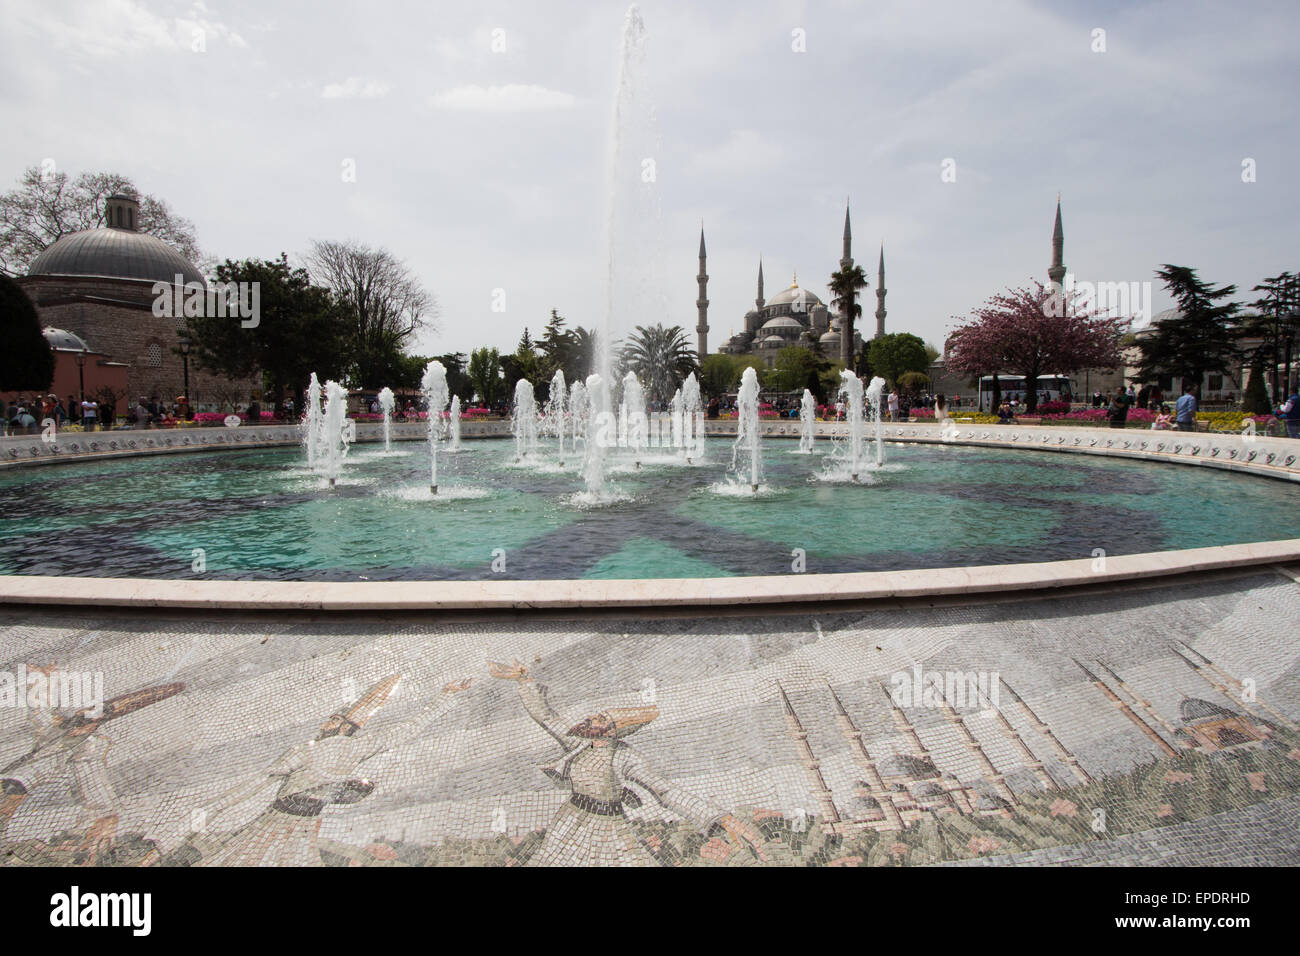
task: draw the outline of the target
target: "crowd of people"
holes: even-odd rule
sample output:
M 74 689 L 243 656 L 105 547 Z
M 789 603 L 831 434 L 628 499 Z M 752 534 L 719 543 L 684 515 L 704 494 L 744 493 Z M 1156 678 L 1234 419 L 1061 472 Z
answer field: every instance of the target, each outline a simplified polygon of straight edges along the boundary
M 45 421 L 53 421 L 56 429 L 71 425 L 78 425 L 85 431 L 108 430 L 114 427 L 117 417 L 116 402 L 100 401 L 89 395 L 79 400 L 70 394 L 62 403 L 56 395 L 21 396 L 8 402 L 5 412 L 5 431 L 9 435 L 38 433 Z M 128 408 L 125 427 L 143 428 L 158 427 L 165 422 L 193 418 L 193 413 L 183 395 L 176 402 L 168 403 L 142 396 Z

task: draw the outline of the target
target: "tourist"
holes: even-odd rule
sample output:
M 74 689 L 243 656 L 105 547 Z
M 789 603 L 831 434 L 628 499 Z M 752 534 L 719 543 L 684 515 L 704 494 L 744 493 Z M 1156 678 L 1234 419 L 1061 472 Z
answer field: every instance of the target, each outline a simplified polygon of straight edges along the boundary
M 140 396 L 134 410 L 135 426 L 137 430 L 144 430 L 149 426 L 150 416 L 149 410 L 146 404 L 147 400 L 144 396 Z
M 1144 384 L 1137 392 L 1137 407 L 1148 410 L 1150 398 L 1150 387 Z
M 1158 407 L 1164 403 L 1165 396 L 1158 383 L 1152 386 L 1149 397 L 1150 407 Z
M 260 402 L 254 400 L 249 403 L 247 411 L 247 424 L 254 425 L 260 424 L 261 420 L 261 409 Z
M 284 417 L 286 421 L 291 422 L 294 420 L 295 405 L 292 397 L 286 397 L 283 403 Z
M 1173 418 L 1168 404 L 1161 404 L 1155 420 L 1152 425 L 1152 430 L 1170 430 L 1173 426 Z
M 836 401 L 836 422 L 843 421 L 845 409 L 845 403 L 841 400 Z
M 1277 409 L 1277 417 L 1284 421 L 1287 431 L 1287 438 L 1300 438 L 1300 388 L 1293 387 L 1287 401 Z
M 1009 403 L 1004 401 L 999 408 L 997 412 L 1000 423 L 1006 424 L 1011 423 L 1014 417 L 1013 412 Z
M 83 430 L 89 432 L 94 432 L 98 414 L 98 404 L 92 399 L 87 398 L 82 400 L 80 404 L 81 413 L 80 414 Z
M 899 400 L 899 396 L 896 389 L 891 389 L 887 399 L 890 422 L 898 422 L 900 404 Z
M 1092 400 L 1092 408 L 1101 408 L 1104 401 L 1104 397 L 1102 392 L 1099 388 L 1094 394 Z
M 1113 399 L 1108 409 L 1107 415 L 1111 428 L 1125 428 L 1126 426 L 1129 404 L 1127 392 L 1120 386 L 1116 391 Z
M 946 406 L 944 395 L 940 394 L 935 397 L 934 412 L 935 422 L 941 422 L 946 421 L 949 417 Z
M 1126 395 L 1127 407 L 1131 408 L 1135 405 L 1137 400 L 1136 391 L 1133 385 L 1131 384 L 1127 387 Z
M 1183 393 L 1176 403 L 1176 429 L 1182 431 L 1194 431 L 1196 414 L 1198 407 L 1198 403 L 1194 393 L 1195 387 L 1191 382 L 1183 385 Z

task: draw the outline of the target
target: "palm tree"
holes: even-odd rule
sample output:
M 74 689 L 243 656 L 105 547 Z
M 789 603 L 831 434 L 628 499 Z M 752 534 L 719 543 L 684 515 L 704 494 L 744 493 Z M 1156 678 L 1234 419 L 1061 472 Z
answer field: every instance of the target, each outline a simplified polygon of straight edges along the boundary
M 847 268 L 842 268 L 831 275 L 830 288 L 832 295 L 832 306 L 838 308 L 842 317 L 840 333 L 841 360 L 845 368 L 853 368 L 853 341 L 855 321 L 862 315 L 862 307 L 857 301 L 858 291 L 868 286 L 867 278 L 861 266 L 855 264 Z
M 566 376 L 575 381 L 579 377 L 584 378 L 596 371 L 597 341 L 597 330 L 579 326 L 573 330 L 572 336 L 573 376 L 566 369 Z
M 668 402 L 687 375 L 698 370 L 696 355 L 687 338 L 685 331 L 679 326 L 665 328 L 661 323 L 650 327 L 638 326 L 624 344 L 621 351 L 622 363 L 637 375 L 646 386 L 650 398 L 663 404 Z

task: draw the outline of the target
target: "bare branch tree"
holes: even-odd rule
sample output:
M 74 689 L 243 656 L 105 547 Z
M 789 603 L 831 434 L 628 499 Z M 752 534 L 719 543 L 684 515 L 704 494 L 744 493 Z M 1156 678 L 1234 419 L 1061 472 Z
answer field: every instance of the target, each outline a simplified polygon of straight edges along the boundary
M 343 241 L 319 240 L 313 242 L 305 261 L 313 280 L 331 289 L 351 310 L 354 323 L 353 346 L 358 383 L 364 385 L 380 384 L 376 379 L 391 365 L 391 359 L 416 331 L 432 327 L 437 315 L 437 304 L 433 295 L 426 291 L 404 262 L 382 248 L 372 248 L 351 240 Z
M 193 263 L 201 258 L 193 223 L 174 213 L 165 201 L 140 191 L 129 178 L 115 173 L 82 173 L 72 180 L 66 172 L 44 174 L 40 168 L 32 166 L 25 170 L 18 187 L 0 196 L 0 272 L 10 275 L 22 275 L 36 256 L 56 240 L 67 234 L 105 225 L 105 200 L 116 192 L 127 195 L 140 201 L 139 231 L 148 233 L 174 246 Z

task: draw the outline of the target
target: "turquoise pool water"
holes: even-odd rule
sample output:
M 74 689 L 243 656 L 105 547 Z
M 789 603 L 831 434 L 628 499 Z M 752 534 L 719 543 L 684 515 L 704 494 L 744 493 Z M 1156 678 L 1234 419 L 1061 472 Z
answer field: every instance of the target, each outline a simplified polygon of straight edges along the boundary
M 461 453 L 439 455 L 440 500 L 429 500 L 426 450 L 415 443 L 395 444 L 391 456 L 372 444 L 354 447 L 336 489 L 305 469 L 301 451 L 284 449 L 174 455 L 15 470 L 0 475 L 0 573 L 128 577 L 335 580 L 688 577 L 790 573 L 800 550 L 808 573 L 1011 563 L 1089 557 L 1097 548 L 1116 554 L 1300 537 L 1300 487 L 1215 470 L 1055 453 L 946 446 L 889 445 L 886 467 L 863 486 L 819 480 L 830 444 L 811 455 L 797 455 L 792 441 L 768 441 L 763 452 L 764 488 L 759 497 L 719 493 L 731 458 L 729 441 L 710 441 L 703 461 L 690 466 L 662 455 L 637 470 L 618 466 L 610 479 L 621 500 L 598 508 L 581 505 L 575 455 L 561 467 L 551 451 L 542 469 L 514 467 L 512 442 L 468 441 Z

